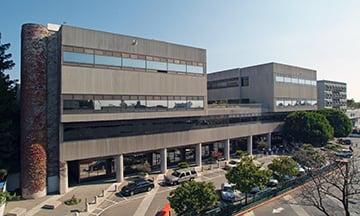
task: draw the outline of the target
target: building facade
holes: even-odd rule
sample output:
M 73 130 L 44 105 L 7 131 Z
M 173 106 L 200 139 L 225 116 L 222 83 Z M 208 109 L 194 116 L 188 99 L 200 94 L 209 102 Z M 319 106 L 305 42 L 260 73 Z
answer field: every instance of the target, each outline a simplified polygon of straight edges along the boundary
M 249 67 L 232 69 L 208 74 L 208 96 L 209 104 L 217 103 L 238 104 L 261 104 L 264 110 L 272 112 L 279 112 L 299 110 L 311 110 L 316 109 L 317 98 L 316 79 L 316 71 L 314 70 L 276 63 L 268 63 Z
M 318 96 L 318 108 L 320 109 L 324 109 L 333 108 L 343 110 L 345 111 L 347 108 L 347 90 L 346 83 L 334 81 L 324 80 L 319 80 L 318 82 L 317 80 Z
M 113 178 L 120 183 L 126 175 L 136 172 L 141 165 L 148 164 L 152 170 L 165 173 L 168 167 L 176 166 L 179 161 L 186 161 L 197 167 L 210 160 L 214 153 L 220 153 L 226 161 L 239 147 L 253 153 L 253 140 L 264 135 L 271 149 L 272 140 L 276 140 L 285 116 L 297 106 L 289 106 L 276 109 L 276 98 L 286 99 L 289 95 L 282 93 L 283 88 L 293 91 L 299 91 L 302 87 L 287 87 L 285 83 L 275 83 L 274 72 L 261 73 L 263 89 L 257 87 L 256 94 L 252 74 L 256 67 L 243 70 L 248 78 L 241 81 L 250 87 L 241 93 L 244 99 L 248 98 L 247 104 L 229 107 L 208 105 L 206 50 L 177 44 L 63 25 L 24 24 L 22 28 L 21 97 L 21 184 L 23 196 L 29 198 L 41 197 L 48 193 L 66 193 L 69 186 L 97 179 Z M 262 66 L 266 70 L 275 70 L 279 74 L 288 72 L 282 72 L 281 66 L 271 64 Z M 308 88 L 304 87 L 304 99 L 317 99 Z M 302 75 L 310 80 L 316 79 L 316 72 L 311 70 Z M 269 89 L 275 90 L 264 98 L 260 93 Z

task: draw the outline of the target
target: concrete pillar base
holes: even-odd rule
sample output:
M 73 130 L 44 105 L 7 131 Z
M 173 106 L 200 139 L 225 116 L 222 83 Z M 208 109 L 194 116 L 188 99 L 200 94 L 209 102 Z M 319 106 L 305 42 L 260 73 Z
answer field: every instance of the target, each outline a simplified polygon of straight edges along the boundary
M 165 174 L 167 171 L 167 149 L 165 148 L 163 149 L 161 149 L 160 152 L 161 168 L 161 173 Z
M 253 148 L 253 137 L 252 136 L 248 136 L 247 139 L 247 151 L 249 155 L 254 155 L 252 154 Z
M 123 158 L 123 154 L 116 156 L 115 159 L 115 169 L 116 177 L 116 181 L 119 183 L 124 181 L 124 169 Z

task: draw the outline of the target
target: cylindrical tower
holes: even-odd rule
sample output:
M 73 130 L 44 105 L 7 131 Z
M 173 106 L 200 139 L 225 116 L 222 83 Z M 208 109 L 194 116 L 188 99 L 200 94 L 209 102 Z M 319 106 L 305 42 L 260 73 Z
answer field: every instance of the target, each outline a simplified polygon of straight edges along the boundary
M 47 27 L 37 24 L 25 24 L 22 26 L 21 41 L 21 182 L 22 196 L 25 198 L 38 198 L 46 195 L 46 145 L 47 141 L 46 112 L 47 96 L 46 91 L 47 81 L 46 77 L 47 47 L 47 37 L 49 33 Z

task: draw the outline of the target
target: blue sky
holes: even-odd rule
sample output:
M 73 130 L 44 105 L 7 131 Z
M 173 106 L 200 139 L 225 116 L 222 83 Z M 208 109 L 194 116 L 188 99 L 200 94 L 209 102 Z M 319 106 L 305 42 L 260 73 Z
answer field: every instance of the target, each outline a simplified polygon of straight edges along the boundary
M 44 1 L 37 0 L 27 1 L 14 0 L 1 3 L 3 9 L 0 16 L 0 28 L 3 42 L 10 42 L 12 46 L 11 50 L 17 65 L 10 75 L 14 78 L 18 78 L 20 69 L 20 30 L 23 23 L 33 22 L 45 24 L 50 22 L 59 24 L 66 22 L 71 25 L 161 40 L 200 47 L 207 49 L 208 72 L 229 68 L 246 66 L 269 62 L 277 62 L 295 65 L 318 70 L 318 79 L 327 79 L 343 81 L 348 83 L 348 97 L 360 100 L 360 74 L 360 1 L 318 0 L 303 0 L 299 1 L 291 0 L 251 0 L 247 1 L 235 0 L 220 1 L 216 0 L 153 0 L 149 1 L 131 0 L 127 1 L 111 0 L 106 1 L 84 0 L 64 0 L 60 1 L 52 0 Z

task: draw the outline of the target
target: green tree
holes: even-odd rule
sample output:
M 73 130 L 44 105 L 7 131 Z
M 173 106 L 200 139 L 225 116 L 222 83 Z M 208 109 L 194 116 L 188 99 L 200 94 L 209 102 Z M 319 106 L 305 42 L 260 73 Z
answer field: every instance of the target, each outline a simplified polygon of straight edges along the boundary
M 249 155 L 248 152 L 242 150 L 238 150 L 237 149 L 236 154 L 240 159 Z
M 325 164 L 326 160 L 325 156 L 323 155 L 312 146 L 313 145 L 308 144 L 304 144 L 301 148 L 294 153 L 293 158 L 296 162 L 305 167 L 318 169 L 319 168 L 323 166 Z
M 286 176 L 295 176 L 298 174 L 298 170 L 296 161 L 293 159 L 289 157 L 280 157 L 272 160 L 272 163 L 268 165 L 268 168 L 272 171 L 275 176 L 280 182 L 284 182 L 286 180 Z
M 200 182 L 191 181 L 183 183 L 178 187 L 174 190 L 170 192 L 168 199 L 172 208 L 178 216 L 183 216 L 204 215 L 206 211 L 216 206 L 218 202 L 218 195 L 216 194 L 215 187 L 212 182 Z
M 328 121 L 324 116 L 320 114 L 315 112 L 298 111 L 290 114 L 286 117 L 285 122 L 283 126 L 283 136 L 286 140 L 291 142 L 308 143 L 318 146 L 322 146 L 326 144 L 329 140 L 333 138 L 333 129 Z
M 245 193 L 245 201 L 247 204 L 247 199 L 248 193 L 250 193 L 252 188 L 256 187 L 263 188 L 267 184 L 269 180 L 271 175 L 271 171 L 269 170 L 262 169 L 260 165 L 259 166 L 255 165 L 252 158 L 249 156 L 247 157 L 243 157 L 236 167 L 233 168 L 228 171 L 225 176 L 229 183 L 235 184 L 236 189 L 244 193 Z
M 351 133 L 352 129 L 352 123 L 351 121 L 345 113 L 340 110 L 334 109 L 324 109 L 317 111 L 317 112 L 325 116 L 334 130 L 334 136 L 337 137 L 345 137 L 349 135 Z
M 10 48 L 10 43 L 3 44 L 1 40 L 1 33 L 0 35 L 0 168 L 2 167 L 7 169 L 11 172 L 15 172 L 19 170 L 19 140 L 20 120 L 19 109 L 18 104 L 16 100 L 17 90 L 17 80 L 11 80 L 9 75 L 4 73 L 8 70 L 11 70 L 15 64 L 11 59 L 12 55 L 6 51 Z

